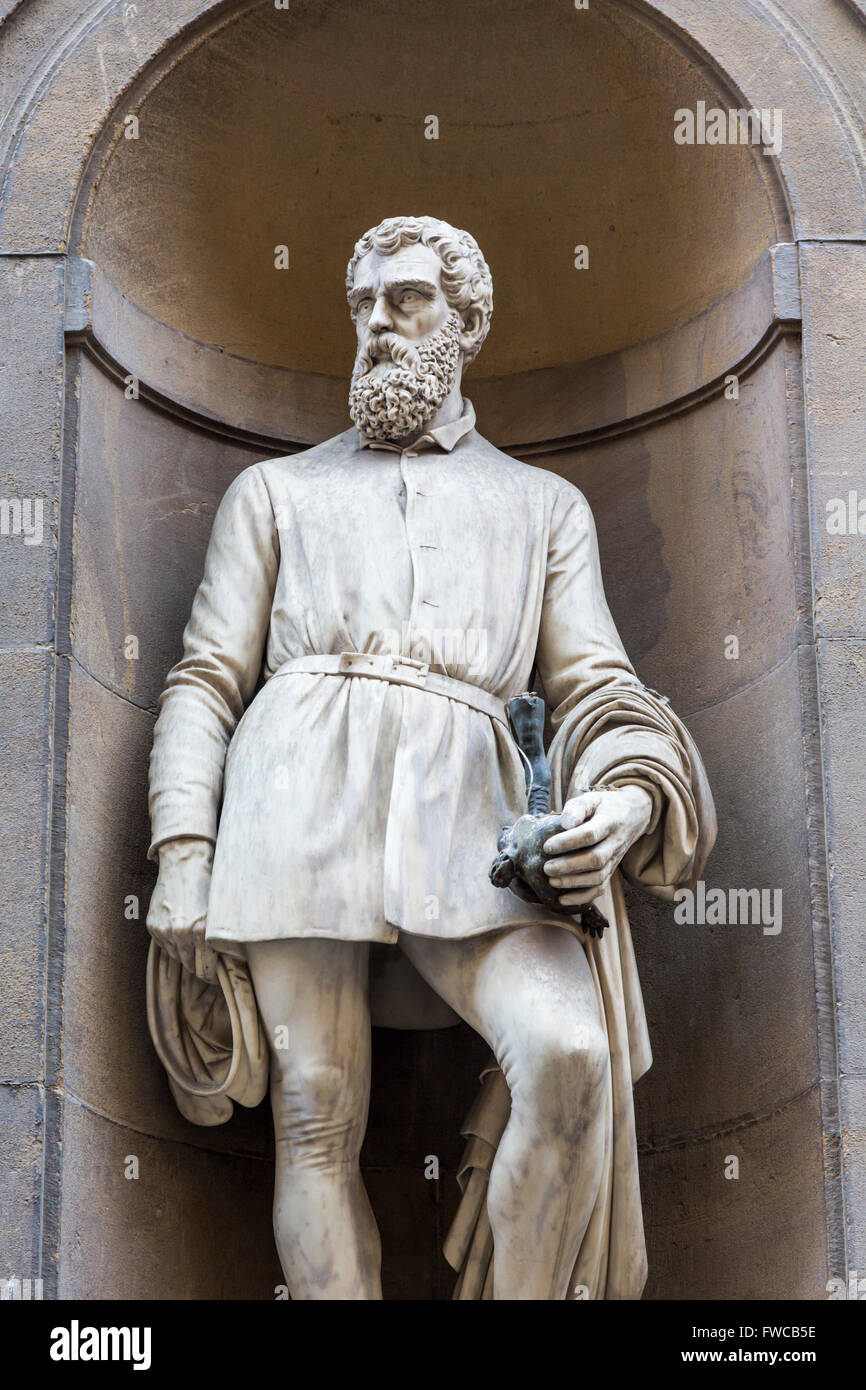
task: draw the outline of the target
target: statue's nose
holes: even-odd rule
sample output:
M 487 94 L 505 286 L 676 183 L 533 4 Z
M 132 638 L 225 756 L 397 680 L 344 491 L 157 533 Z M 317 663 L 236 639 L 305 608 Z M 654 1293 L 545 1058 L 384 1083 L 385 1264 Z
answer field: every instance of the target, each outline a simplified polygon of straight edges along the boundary
M 388 331 L 394 328 L 387 301 L 383 296 L 378 296 L 369 320 L 369 327 L 371 332 L 379 332 Z

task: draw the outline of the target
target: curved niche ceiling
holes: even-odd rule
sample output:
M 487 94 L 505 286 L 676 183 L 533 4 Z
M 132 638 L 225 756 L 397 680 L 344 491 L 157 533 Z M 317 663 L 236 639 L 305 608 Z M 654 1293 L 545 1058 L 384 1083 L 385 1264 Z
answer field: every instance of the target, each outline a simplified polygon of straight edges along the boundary
M 173 66 L 138 110 L 138 139 L 119 138 L 96 186 L 82 248 L 136 305 L 194 338 L 247 358 L 303 371 L 345 375 L 352 363 L 352 335 L 343 292 L 345 265 L 356 237 L 385 215 L 428 212 L 468 228 L 478 239 L 493 270 L 496 305 L 492 332 L 473 372 L 487 377 L 577 361 L 653 337 L 708 306 L 743 281 L 777 236 L 760 153 L 741 146 L 678 145 L 674 140 L 675 109 L 720 101 L 707 75 L 663 38 L 612 3 L 577 11 L 569 1 L 440 0 L 435 6 L 391 0 L 360 6 L 347 0 L 296 0 L 280 11 L 269 1 L 244 13 Z M 574 246 L 589 247 L 589 269 L 574 268 Z M 289 269 L 275 269 L 275 246 L 289 247 Z M 438 118 L 439 139 L 425 138 L 430 115 Z

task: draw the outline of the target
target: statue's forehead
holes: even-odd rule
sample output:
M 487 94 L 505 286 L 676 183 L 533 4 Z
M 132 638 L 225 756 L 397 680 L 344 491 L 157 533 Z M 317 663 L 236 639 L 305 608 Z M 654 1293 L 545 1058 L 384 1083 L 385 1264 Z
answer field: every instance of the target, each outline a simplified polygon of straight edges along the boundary
M 403 247 L 388 256 L 373 249 L 360 259 L 354 269 L 354 287 L 386 285 L 414 279 L 429 281 L 438 286 L 440 282 L 441 263 L 436 252 L 425 245 L 417 244 Z

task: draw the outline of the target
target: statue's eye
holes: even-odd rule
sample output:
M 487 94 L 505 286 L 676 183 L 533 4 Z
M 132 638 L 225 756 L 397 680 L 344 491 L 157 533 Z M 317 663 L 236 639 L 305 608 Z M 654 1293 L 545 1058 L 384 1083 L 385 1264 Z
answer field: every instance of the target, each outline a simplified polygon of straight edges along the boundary
M 360 314 L 368 314 L 371 312 L 373 303 L 371 299 L 363 299 L 357 306 L 357 312 Z

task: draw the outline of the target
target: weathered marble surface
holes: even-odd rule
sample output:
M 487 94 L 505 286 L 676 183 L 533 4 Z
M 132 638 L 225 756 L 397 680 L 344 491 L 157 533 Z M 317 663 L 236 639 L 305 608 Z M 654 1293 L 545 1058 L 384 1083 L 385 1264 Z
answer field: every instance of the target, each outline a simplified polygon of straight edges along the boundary
M 811 532 L 843 583 L 818 584 L 822 606 L 839 593 L 847 609 L 849 554 L 824 532 L 824 490 L 805 495 L 805 462 L 799 441 L 804 385 L 810 468 L 842 469 L 841 483 L 860 488 L 857 403 L 866 398 L 856 316 L 862 312 L 857 263 L 866 224 L 858 138 L 865 99 L 860 7 L 831 0 L 733 1 L 708 7 L 702 0 L 660 0 L 644 7 L 596 10 L 592 32 L 570 25 L 563 62 L 578 40 L 589 64 L 614 23 L 626 57 L 621 72 L 634 95 L 633 62 L 654 73 L 657 105 L 619 103 L 612 118 L 609 86 L 564 108 L 562 151 L 529 128 L 533 166 L 547 192 L 587 146 L 601 150 L 596 207 L 611 210 L 599 225 L 605 253 L 592 262 L 600 303 L 617 302 L 627 325 L 657 332 L 656 280 L 638 274 L 624 282 L 617 252 L 626 225 L 636 228 L 636 247 L 652 240 L 666 219 L 694 228 L 692 196 L 711 208 L 717 230 L 709 243 L 695 236 L 691 278 L 674 248 L 673 265 L 692 307 L 735 290 L 770 242 L 818 238 L 800 250 L 806 260 L 805 324 L 808 368 L 805 382 L 796 338 L 790 343 L 794 364 L 786 385 L 777 371 L 778 346 L 763 369 L 741 384 L 752 393 L 749 410 L 722 401 L 693 409 L 687 430 L 674 417 L 651 429 L 608 439 L 562 465 L 587 493 L 598 523 L 611 607 L 641 675 L 695 717 L 695 728 L 727 817 L 716 863 L 759 865 L 765 882 L 786 885 L 804 872 L 803 837 L 824 845 L 838 864 L 831 913 L 847 956 L 839 1000 L 851 1102 L 846 1112 L 845 1163 L 851 1184 L 847 1210 L 851 1263 L 863 1269 L 863 1112 L 857 1109 L 857 1059 L 864 1055 L 855 946 L 863 913 L 856 891 L 864 821 L 849 729 L 857 727 L 857 649 L 863 634 L 844 614 L 823 645 L 822 706 L 807 675 L 812 639 L 800 629 L 801 669 L 779 701 L 773 673 L 814 595 L 802 535 Z M 827 918 L 826 870 L 810 856 L 810 891 L 795 888 L 792 930 L 769 944 L 784 950 L 783 992 L 794 991 L 797 1007 L 766 1011 L 758 980 L 772 984 L 773 955 L 725 930 L 684 937 L 645 898 L 635 941 L 660 1063 L 637 1090 L 654 1298 L 705 1291 L 705 1296 L 823 1297 L 826 1251 L 838 1252 L 842 1220 L 836 1162 L 833 960 Z M 76 382 L 80 354 L 72 352 L 66 440 L 81 485 L 92 482 L 76 512 L 77 532 L 106 517 L 110 544 L 93 547 L 94 572 L 79 600 L 81 618 L 92 602 L 103 619 L 89 626 L 90 640 L 80 646 L 81 631 L 72 636 L 82 683 L 73 738 L 94 798 L 106 812 L 93 823 L 86 817 L 70 858 L 71 914 L 87 955 L 94 995 L 112 1014 L 115 1039 L 149 1073 L 147 1114 L 136 1116 L 139 1079 L 126 1083 L 120 1110 L 104 1065 L 101 1038 L 82 1027 L 66 1039 L 65 1057 L 88 1086 L 89 1102 L 113 1114 L 114 1125 L 182 1135 L 187 1146 L 225 1142 L 224 1131 L 195 1132 L 175 1114 L 148 1053 L 136 961 L 103 952 L 111 933 L 126 939 L 137 927 L 121 917 L 124 892 L 150 888 L 140 864 L 144 831 L 133 846 L 129 807 L 141 803 L 144 758 L 118 776 L 106 757 L 100 727 L 119 726 L 130 683 L 138 699 L 151 708 L 166 668 L 177 657 L 173 636 L 181 629 L 200 569 L 215 502 L 244 463 L 262 456 L 123 399 L 111 412 L 106 400 L 118 386 L 96 373 L 81 388 L 82 403 L 110 411 L 115 425 L 104 439 L 89 429 L 75 447 Z M 3 150 L 12 149 L 14 170 L 3 190 L 3 272 L 13 278 L 35 249 L 40 277 L 71 255 L 91 254 L 81 238 L 94 183 L 117 156 L 117 178 L 102 178 L 105 265 L 127 264 L 131 293 L 151 279 L 150 249 L 161 244 L 195 284 L 221 295 L 231 286 L 211 273 L 192 271 L 203 237 L 225 241 L 222 225 L 198 222 L 190 239 L 173 213 L 178 203 L 172 193 L 143 202 L 136 182 L 148 130 L 194 133 L 194 162 L 222 177 L 233 158 L 219 121 L 200 121 L 200 92 L 219 107 L 235 83 L 234 28 L 224 32 L 230 62 L 221 64 L 213 38 L 236 7 L 210 1 L 150 0 L 131 24 L 122 0 L 89 25 L 75 0 L 53 0 L 52 22 L 29 0 L 13 7 L 4 29 L 9 119 L 3 124 Z M 470 1095 L 441 1082 L 457 1070 L 466 1031 L 379 1035 L 378 1093 L 369 1138 L 370 1184 L 386 1238 L 393 1192 L 392 1231 L 413 1247 L 403 1270 L 387 1269 L 391 1296 L 436 1296 L 413 1256 L 424 1242 L 433 1248 L 440 1200 L 446 1200 L 453 1143 L 439 1184 L 419 1177 L 421 1158 L 431 1149 L 431 1134 L 454 1133 Z M 30 939 L 12 953 L 13 1008 L 43 993 L 39 978 L 49 861 L 62 867 L 66 856 L 62 787 L 66 774 L 63 701 L 52 704 L 52 678 L 40 703 L 30 684 L 20 687 L 33 719 L 33 748 L 53 749 L 56 815 L 38 856 L 39 817 L 31 816 L 45 784 L 19 746 L 8 783 L 8 871 L 12 859 L 33 913 L 15 917 Z M 15 463 L 5 491 L 55 482 L 60 429 L 57 397 L 36 410 L 17 386 L 30 348 L 59 388 L 63 365 L 63 294 L 43 297 L 32 280 L 19 279 L 9 302 L 2 383 L 11 385 L 3 416 Z M 784 106 L 786 137 L 779 161 L 751 160 L 747 151 L 695 150 L 683 195 L 661 178 L 640 134 L 652 112 L 722 96 L 705 62 L 754 103 Z M 46 1180 L 24 1207 L 11 1195 L 4 1231 L 33 1220 L 33 1250 L 41 1250 L 48 1290 L 56 1249 L 73 1250 L 82 1228 L 102 1222 L 104 1203 L 91 1185 L 77 1183 L 69 1157 L 64 1171 L 54 1134 L 42 1127 L 41 1071 L 26 1080 L 39 1122 L 17 1132 L 38 1173 L 46 1139 Z M 137 1228 L 141 1250 L 158 1249 L 181 1297 L 186 1285 L 219 1296 L 218 1260 L 198 1245 L 187 1214 L 193 1210 L 197 1173 L 179 1163 L 172 1172 L 179 1191 L 188 1187 L 171 1227 L 142 1221 Z M 30 659 L 19 649 L 30 641 L 61 676 L 70 647 L 63 624 L 72 584 L 71 514 L 55 591 L 53 562 L 30 555 L 45 587 L 33 592 L 32 623 L 14 622 L 9 661 Z M 418 154 L 413 107 L 375 124 L 365 67 L 346 94 L 346 110 L 335 128 L 335 187 L 345 183 L 339 155 L 348 125 L 357 124 L 366 163 L 402 140 Z M 455 147 L 446 139 L 423 147 L 419 168 L 425 199 L 433 179 L 474 226 L 513 226 L 513 206 L 486 194 L 482 202 L 468 162 L 467 184 L 454 192 L 445 156 Z M 729 544 L 723 500 L 745 453 L 771 504 L 758 528 L 744 528 L 742 557 L 756 579 L 748 590 L 739 584 L 747 569 L 723 560 Z M 582 351 L 592 388 L 587 391 L 583 430 L 612 417 L 626 403 L 615 364 L 590 360 L 609 346 L 598 342 L 599 317 L 580 315 Z M 89 1245 L 77 1288 L 129 1289 L 133 1271 L 120 1223 Z M 694 622 L 691 660 L 685 667 L 666 634 L 695 613 L 710 613 L 720 584 L 742 640 L 740 662 L 716 662 L 717 634 L 704 620 Z M 654 534 L 658 563 L 649 573 L 652 618 L 644 635 L 633 618 L 642 587 L 635 583 L 631 533 Z M 746 1114 L 756 1182 L 723 1185 L 719 1176 L 728 1139 Z M 502 125 L 488 126 L 489 110 L 474 130 L 478 167 L 512 155 L 511 132 L 522 138 L 510 108 Z M 638 187 L 609 180 L 618 162 L 605 155 L 604 133 L 643 154 L 647 179 Z M 221 1203 L 226 1206 L 242 1171 L 236 1154 L 247 1148 L 235 1118 L 231 1148 L 208 1173 Z M 340 69 L 343 38 L 348 32 L 341 6 L 314 7 L 322 41 Z M 152 91 L 152 116 L 140 142 L 116 142 L 122 115 Z M 532 411 L 525 384 L 483 379 L 471 391 L 488 421 L 494 399 L 520 394 Z M 787 539 L 796 571 L 796 606 L 772 580 L 774 552 Z M 285 157 L 285 187 L 297 191 L 297 168 L 283 130 L 275 131 L 269 168 Z M 303 67 L 308 12 L 293 1 L 289 47 Z M 521 49 L 510 40 L 501 7 L 492 4 L 480 39 L 500 34 L 510 56 Z M 106 510 L 95 503 L 96 476 L 115 461 L 118 485 Z M 741 962 L 729 1011 L 716 1010 L 731 950 Z M 40 1020 L 55 1059 L 64 1046 L 61 1018 L 49 999 L 48 1018 Z M 247 1234 L 265 1260 L 271 1244 L 266 1208 Z M 738 222 L 738 259 L 726 260 L 730 228 L 724 211 L 751 207 Z M 123 661 L 124 632 L 146 630 L 138 663 Z M 46 967 L 55 981 L 63 972 L 63 933 L 54 934 Z M 264 72 L 254 34 L 247 35 L 243 76 Z M 457 90 L 467 121 L 484 93 L 471 80 Z M 646 356 L 633 385 L 651 398 L 657 381 Z M 789 462 L 794 496 L 793 518 L 775 484 Z M 531 30 L 539 21 L 533 5 L 513 9 L 509 21 Z M 563 367 L 568 397 L 582 394 L 580 365 Z M 253 338 L 251 354 L 265 364 L 277 360 L 266 337 Z M 128 582 L 129 614 L 122 612 L 114 569 L 123 564 Z M 176 64 L 176 96 L 159 112 L 166 71 Z M 306 111 L 315 109 L 316 64 L 308 65 L 310 91 L 298 90 Z M 106 878 L 94 901 L 86 888 L 112 861 L 117 880 Z M 248 150 L 242 103 L 235 106 L 237 148 Z M 54 922 L 65 923 L 62 873 L 53 899 Z M 525 418 L 526 436 L 545 440 L 545 419 Z M 831 816 L 825 825 L 819 763 L 823 755 Z M 744 749 L 757 739 L 763 745 L 758 777 Z M 683 479 L 695 480 L 688 509 L 676 505 Z M 440 53 L 459 83 L 451 49 L 432 45 L 427 60 Z M 286 236 L 284 201 L 267 245 Z M 678 1087 L 660 1084 L 670 1059 L 678 1065 Z M 568 250 L 575 239 L 572 216 L 558 226 Z M 204 83 L 187 80 L 197 53 L 204 63 Z M 706 280 L 706 262 L 722 252 L 718 280 Z M 54 1060 L 51 1104 L 65 1101 Z M 348 212 L 331 198 L 327 211 L 335 227 Z M 318 161 L 319 137 L 308 140 L 309 169 Z M 767 779 L 785 764 L 783 795 Z M 766 607 L 755 602 L 770 582 L 774 598 Z M 707 537 L 716 559 L 699 563 Z M 59 1197 L 76 1183 L 58 1221 Z M 201 46 L 200 15 L 213 25 Z M 552 208 L 538 199 L 537 217 L 548 219 Z M 788 445 L 775 422 L 788 415 Z M 748 1274 L 757 1260 L 763 1274 L 758 1286 Z M 544 160 L 549 149 L 557 165 L 552 179 Z M 803 1214 L 791 1231 L 789 1203 Z M 336 375 L 348 358 L 324 363 Z M 132 238 L 114 236 L 124 218 Z M 152 470 L 161 476 L 151 505 Z M 741 1050 L 730 1049 L 734 1021 Z M 14 1036 L 30 1048 L 28 1029 Z M 755 835 L 758 820 L 774 833 Z
M 293 1298 L 379 1298 L 379 1238 L 357 1166 L 368 1106 L 370 1012 L 367 985 L 369 942 L 398 944 L 432 990 L 490 1042 L 502 1085 L 488 1088 L 469 1148 L 487 1138 L 487 1161 L 472 1168 L 450 1253 L 461 1298 L 638 1298 L 646 1275 L 631 1088 L 650 1063 L 646 1024 L 617 870 L 664 898 L 697 881 L 716 833 L 714 808 L 696 746 L 662 699 L 637 681 L 605 602 L 593 523 L 583 495 L 551 474 L 508 459 L 480 437 L 460 380 L 490 329 L 493 281 L 473 238 L 433 218 L 388 218 L 358 241 L 345 280 L 359 345 L 349 396 L 355 428 L 301 454 L 245 469 L 221 502 L 179 660 L 160 699 L 150 771 L 151 851 L 160 866 L 146 922 L 161 961 L 149 978 L 149 1023 L 185 1115 L 212 1125 L 261 1097 L 258 1009 L 271 1052 L 271 1094 L 277 1143 L 275 1237 Z M 524 766 L 506 717 L 506 702 L 528 687 L 535 664 L 551 707 L 554 805 L 563 815 L 545 845 L 545 872 L 563 910 L 600 902 L 604 932 L 501 887 L 486 871 L 502 825 L 517 820 L 525 804 Z M 191 1042 L 224 1002 L 234 1042 L 225 1056 L 226 1017 L 208 1048 L 171 1045 L 189 1027 Z M 178 1004 L 177 977 L 182 967 L 205 982 Z M 351 516 L 355 532 L 346 546 L 340 521 Z

